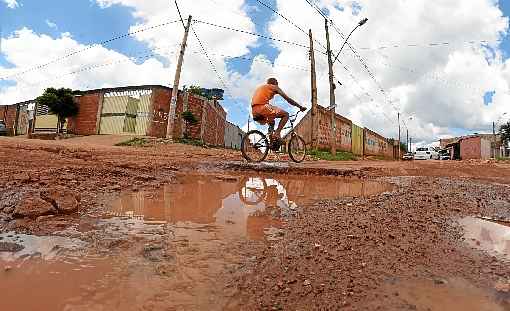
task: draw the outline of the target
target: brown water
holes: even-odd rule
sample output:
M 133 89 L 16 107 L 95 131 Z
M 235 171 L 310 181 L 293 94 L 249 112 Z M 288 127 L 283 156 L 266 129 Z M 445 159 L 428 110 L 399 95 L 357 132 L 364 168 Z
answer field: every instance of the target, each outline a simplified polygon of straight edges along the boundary
M 510 305 L 504 297 L 498 297 L 496 293 L 481 289 L 476 287 L 464 280 L 460 279 L 445 280 L 440 283 L 430 280 L 411 280 L 399 282 L 385 288 L 389 295 L 398 296 L 400 300 L 404 301 L 408 308 L 399 308 L 399 310 L 457 311 L 501 311 L 508 310 Z
M 492 255 L 496 255 L 510 260 L 510 227 L 496 222 L 473 217 L 467 217 L 460 220 L 460 224 L 464 227 L 464 239 L 472 246 L 487 252 Z
M 25 249 L 16 253 L 0 253 L 0 310 L 93 310 L 222 310 L 231 306 L 234 289 L 226 286 L 231 274 L 242 269 L 254 254 L 245 254 L 248 241 L 277 240 L 285 237 L 281 229 L 283 219 L 297 212 L 297 207 L 319 199 L 368 196 L 391 190 L 391 186 L 387 184 L 330 178 L 302 177 L 270 178 L 190 175 L 179 178 L 178 183 L 166 185 L 158 189 L 123 194 L 113 202 L 96 229 L 88 224 L 85 232 L 78 227 L 71 234 L 73 239 L 62 237 L 38 237 L 19 235 L 4 237 L 4 241 L 23 245 Z M 79 241 L 80 236 L 89 236 L 89 242 Z
M 229 176 L 217 177 L 192 175 L 179 178 L 179 184 L 169 184 L 157 190 L 123 194 L 113 205 L 110 211 L 111 215 L 143 220 L 146 224 L 155 223 L 166 223 L 177 224 L 181 227 L 191 224 L 208 224 L 222 232 L 231 235 L 241 236 L 251 239 L 264 239 L 264 229 L 279 226 L 279 221 L 273 219 L 275 214 L 287 214 L 298 206 L 322 199 L 331 199 L 343 197 L 363 197 L 378 194 L 392 189 L 391 185 L 372 181 L 345 180 L 334 178 L 321 178 L 305 176 L 280 178 L 276 179 L 260 177 L 237 177 Z

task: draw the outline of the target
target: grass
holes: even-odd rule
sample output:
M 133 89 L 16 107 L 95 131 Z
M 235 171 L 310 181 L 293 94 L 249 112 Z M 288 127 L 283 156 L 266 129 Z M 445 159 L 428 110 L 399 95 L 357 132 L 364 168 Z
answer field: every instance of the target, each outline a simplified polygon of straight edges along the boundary
M 179 143 L 184 144 L 186 144 L 196 146 L 204 147 L 205 145 L 205 143 L 201 140 L 192 139 L 188 138 L 183 138 L 179 140 Z
M 136 137 L 125 141 L 115 144 L 115 146 L 127 146 L 138 147 L 142 147 L 146 146 L 149 142 L 149 140 L 145 138 Z
M 508 157 L 497 157 L 496 159 L 497 161 L 510 162 L 510 158 Z
M 308 150 L 308 155 L 317 160 L 338 161 L 356 161 L 357 157 L 353 154 L 349 152 L 337 151 L 336 155 L 334 157 L 329 151 L 323 150 L 310 150 L 309 152 Z

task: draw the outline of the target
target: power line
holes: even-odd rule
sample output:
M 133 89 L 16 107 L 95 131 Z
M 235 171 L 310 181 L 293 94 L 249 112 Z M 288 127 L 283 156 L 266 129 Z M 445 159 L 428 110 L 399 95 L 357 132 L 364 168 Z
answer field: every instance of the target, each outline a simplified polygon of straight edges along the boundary
M 0 80 L 7 80 L 11 78 L 20 76 L 33 71 L 41 69 L 70 57 L 86 51 L 98 46 L 95 44 L 104 45 L 117 40 L 131 36 L 135 34 L 150 30 L 161 27 L 178 22 L 179 21 L 172 21 L 164 23 L 145 28 L 125 34 L 114 37 L 89 46 L 85 48 L 71 52 L 61 57 L 55 59 L 46 63 L 35 66 L 14 74 L 8 76 L 0 77 Z
M 294 22 L 289 19 L 272 7 L 266 3 L 265 3 L 260 0 L 256 0 L 259 4 L 265 7 L 279 16 L 289 23 L 301 32 L 305 34 L 307 36 L 309 35 L 307 31 L 306 31 L 301 27 Z M 321 43 L 321 42 L 316 39 L 313 39 L 313 40 L 325 49 L 327 48 Z
M 243 33 L 263 38 L 265 39 L 283 43 L 309 49 L 309 47 L 303 44 L 291 41 L 276 38 L 259 34 L 249 31 L 235 28 L 227 26 L 220 25 L 205 21 L 197 20 L 193 22 L 203 24 L 218 28 L 229 30 L 236 32 Z M 321 51 L 320 51 L 317 51 L 323 54 L 325 53 Z
M 193 33 L 197 40 L 201 48 L 211 67 L 217 76 L 220 82 L 223 86 L 224 87 L 226 92 L 230 93 L 229 97 L 233 100 L 236 105 L 236 106 L 240 106 L 238 102 L 236 101 L 222 76 L 217 69 L 204 46 L 193 26 L 191 24 L 191 28 L 193 32 Z

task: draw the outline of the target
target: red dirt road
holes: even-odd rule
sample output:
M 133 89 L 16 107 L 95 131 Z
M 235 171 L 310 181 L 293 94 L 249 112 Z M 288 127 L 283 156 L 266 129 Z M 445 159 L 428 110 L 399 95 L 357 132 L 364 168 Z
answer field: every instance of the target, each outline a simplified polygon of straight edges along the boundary
M 405 162 L 376 161 L 283 163 L 258 166 L 244 164 L 237 151 L 173 144 L 134 148 L 111 146 L 124 138 L 101 136 L 55 141 L 41 141 L 0 137 L 0 265 L 6 271 L 0 271 L 20 293 L 35 290 L 19 280 L 30 276 L 21 271 L 45 271 L 41 267 L 61 267 L 58 262 L 32 263 L 30 270 L 16 269 L 17 262 L 3 262 L 5 254 L 15 257 L 19 242 L 1 234 L 9 232 L 76 238 L 87 245 L 70 250 L 75 261 L 77 251 L 85 252 L 87 265 L 98 260 L 87 257 L 91 254 L 101 257 L 97 277 L 76 275 L 84 284 L 65 291 L 72 299 L 37 304 L 51 310 L 67 308 L 71 310 L 211 310 L 475 310 L 510 310 L 510 278 L 508 238 L 504 226 L 510 218 L 510 165 L 502 163 L 441 161 Z M 140 202 L 152 202 L 153 206 L 141 214 L 155 218 L 159 227 L 147 227 L 104 218 L 105 213 L 118 198 L 116 213 L 138 211 Z M 188 209 L 207 206 L 208 220 L 200 213 L 192 223 L 176 219 L 173 206 L 176 202 Z M 275 202 L 248 209 L 236 197 L 249 192 L 254 199 L 261 188 L 266 201 L 273 190 Z M 183 183 L 182 175 L 211 175 L 199 178 L 179 193 L 173 185 Z M 30 218 L 19 216 L 22 201 L 37 199 L 41 208 L 31 202 Z M 8 289 L 0 286 L 0 310 L 4 300 L 11 309 L 21 305 L 15 300 L 6 301 Z M 57 289 L 60 281 L 38 274 L 37 282 Z M 370 186 L 381 191 L 370 192 L 366 180 L 379 185 L 393 184 L 392 192 L 378 193 L 388 190 L 387 186 Z M 67 189 L 66 195 L 47 197 L 58 186 Z M 266 239 L 246 240 L 254 232 L 266 234 Z M 488 217 L 500 221 L 486 224 L 474 216 Z M 118 283 L 130 296 L 125 298 L 115 289 Z M 128 193 L 129 202 L 122 202 L 121 193 Z M 356 181 L 342 181 L 341 176 L 355 177 Z M 463 232 L 462 223 L 470 223 L 469 231 Z M 132 284 L 143 281 L 143 291 Z M 72 212 L 75 203 L 79 201 L 77 212 Z M 240 225 L 247 218 L 247 230 Z M 98 278 L 102 285 L 90 285 Z M 61 271 L 77 271 L 66 266 Z M 100 279 L 107 269 L 108 279 Z M 231 235 L 244 230 L 249 234 Z M 24 245 L 27 252 L 31 245 Z

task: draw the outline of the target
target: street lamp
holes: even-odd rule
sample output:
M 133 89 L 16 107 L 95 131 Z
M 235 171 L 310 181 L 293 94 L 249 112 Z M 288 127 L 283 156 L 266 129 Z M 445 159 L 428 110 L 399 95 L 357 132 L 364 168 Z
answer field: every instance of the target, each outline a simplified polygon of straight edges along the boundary
M 362 26 L 368 22 L 368 18 L 363 18 L 363 19 L 359 21 L 355 28 L 351 31 L 345 40 L 340 50 L 337 54 L 333 62 L 334 63 L 336 62 L 345 45 L 347 44 L 348 40 L 355 30 Z

